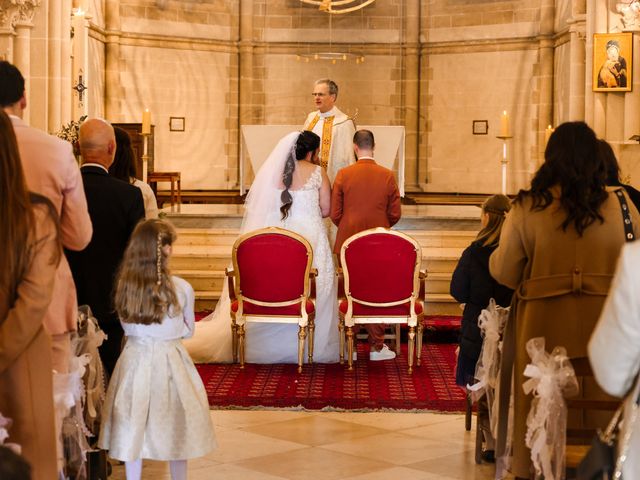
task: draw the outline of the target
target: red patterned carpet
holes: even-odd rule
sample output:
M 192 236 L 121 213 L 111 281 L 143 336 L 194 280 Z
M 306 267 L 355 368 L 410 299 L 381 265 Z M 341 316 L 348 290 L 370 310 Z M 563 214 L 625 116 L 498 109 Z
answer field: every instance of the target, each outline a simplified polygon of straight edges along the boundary
M 285 408 L 300 407 L 313 410 L 328 408 L 352 410 L 377 410 L 384 409 L 441 411 L 446 412 L 463 412 L 465 408 L 465 395 L 454 383 L 455 344 L 445 344 L 427 343 L 423 345 L 422 366 L 415 369 L 412 375 L 407 373 L 406 344 L 401 355 L 392 361 L 368 362 L 368 346 L 362 342 L 359 346 L 359 358 L 364 359 L 354 363 L 354 369 L 351 373 L 341 364 L 321 364 L 305 365 L 302 374 L 297 374 L 297 366 L 285 364 L 265 365 L 247 364 L 242 371 L 238 365 L 220 364 L 196 365 L 206 388 L 210 406 L 221 408 L 233 407 L 238 408 L 265 407 Z

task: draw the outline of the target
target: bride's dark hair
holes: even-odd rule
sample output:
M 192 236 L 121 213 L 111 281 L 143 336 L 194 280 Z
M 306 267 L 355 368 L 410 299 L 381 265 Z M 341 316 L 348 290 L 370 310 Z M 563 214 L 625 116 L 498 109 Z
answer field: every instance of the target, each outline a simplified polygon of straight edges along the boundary
M 286 160 L 283 172 L 282 180 L 285 187 L 281 195 L 281 199 L 282 205 L 280 209 L 282 216 L 282 220 L 286 219 L 292 204 L 293 199 L 289 189 L 292 183 L 293 178 L 293 174 L 297 160 L 303 160 L 309 152 L 315 151 L 320 146 L 320 137 L 311 131 L 303 131 L 299 135 L 293 148 Z

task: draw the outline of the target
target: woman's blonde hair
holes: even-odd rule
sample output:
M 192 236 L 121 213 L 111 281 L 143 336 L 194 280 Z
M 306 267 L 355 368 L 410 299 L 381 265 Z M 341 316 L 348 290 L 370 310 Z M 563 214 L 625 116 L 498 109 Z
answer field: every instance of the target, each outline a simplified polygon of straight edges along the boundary
M 506 195 L 498 194 L 490 197 L 482 204 L 482 212 L 488 215 L 487 225 L 477 234 L 476 241 L 483 246 L 498 246 L 501 231 L 504 220 L 511 207 L 511 201 Z
M 163 248 L 167 245 L 172 245 L 176 238 L 175 230 L 169 223 L 158 219 L 151 219 L 138 224 L 132 235 L 116 278 L 115 307 L 121 320 L 126 323 L 151 324 L 160 323 L 171 308 L 171 314 L 176 316 L 180 311 L 180 307 L 168 267 L 168 257 Z

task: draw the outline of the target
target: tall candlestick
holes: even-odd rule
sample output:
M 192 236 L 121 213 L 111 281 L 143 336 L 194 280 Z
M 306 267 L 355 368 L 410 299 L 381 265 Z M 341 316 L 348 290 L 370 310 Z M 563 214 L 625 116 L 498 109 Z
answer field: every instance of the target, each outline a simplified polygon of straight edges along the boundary
M 142 126 L 141 133 L 144 135 L 149 135 L 151 132 L 151 115 L 149 110 L 145 109 L 143 113 L 142 120 Z
M 547 144 L 550 138 L 550 137 L 554 130 L 552 127 L 552 125 L 548 125 L 548 126 L 545 130 L 545 145 Z
M 503 141 L 503 154 L 501 164 L 502 177 L 501 188 L 501 193 L 506 196 L 507 184 L 507 165 L 508 161 L 507 156 L 507 142 L 505 138 Z
M 71 24 L 73 31 L 73 38 L 71 46 L 72 60 L 72 89 L 76 92 L 73 96 L 73 118 L 76 120 L 89 113 L 87 98 L 91 91 L 87 89 L 89 82 L 89 66 L 87 53 L 89 48 L 87 21 L 88 17 L 82 7 L 73 10 L 73 14 L 71 20 Z
M 149 158 L 148 151 L 148 146 L 149 134 L 143 134 L 143 146 L 142 165 L 143 169 L 142 176 L 142 181 L 146 183 L 148 176 L 148 162 Z
M 509 137 L 510 135 L 509 121 L 509 117 L 506 110 L 502 112 L 501 121 L 500 136 L 503 137 Z

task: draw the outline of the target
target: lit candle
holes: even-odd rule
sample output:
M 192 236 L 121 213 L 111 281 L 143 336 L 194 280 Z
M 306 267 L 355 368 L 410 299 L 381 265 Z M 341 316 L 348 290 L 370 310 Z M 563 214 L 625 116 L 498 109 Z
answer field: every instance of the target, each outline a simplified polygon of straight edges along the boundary
M 500 135 L 502 137 L 510 137 L 509 118 L 507 111 L 503 111 L 501 118 L 501 122 Z
M 141 132 L 143 135 L 152 133 L 151 132 L 151 115 L 149 110 L 145 109 L 143 113 L 142 120 L 142 127 Z
M 552 125 L 548 125 L 548 126 L 545 130 L 545 145 L 547 144 L 550 138 L 550 137 L 554 130 L 552 127 Z

